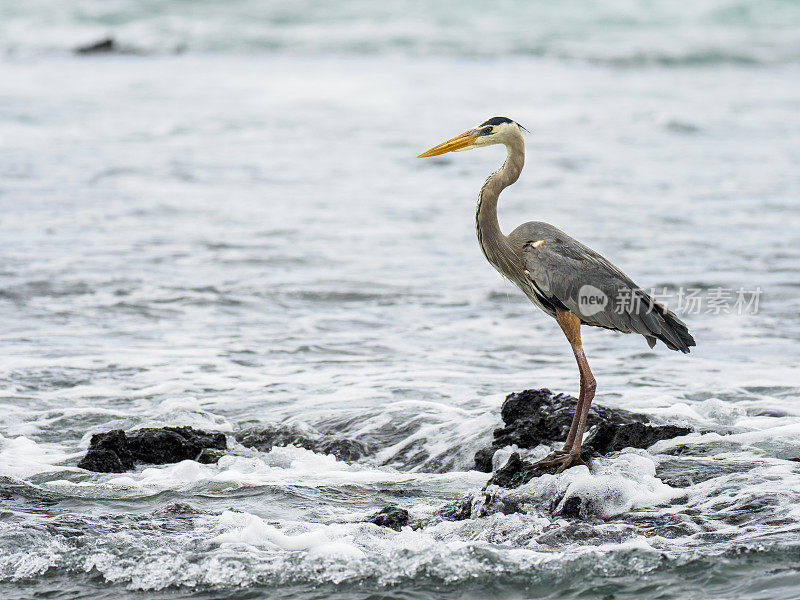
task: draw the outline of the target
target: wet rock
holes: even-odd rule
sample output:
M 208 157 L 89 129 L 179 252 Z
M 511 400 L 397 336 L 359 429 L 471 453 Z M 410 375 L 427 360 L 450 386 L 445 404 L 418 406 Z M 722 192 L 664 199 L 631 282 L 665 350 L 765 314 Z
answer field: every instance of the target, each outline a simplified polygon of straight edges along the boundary
M 684 488 L 704 482 L 714 478 L 746 472 L 754 468 L 755 462 L 748 460 L 738 460 L 728 457 L 724 460 L 718 460 L 714 458 L 703 458 L 678 456 L 673 458 L 667 458 L 660 460 L 656 470 L 656 476 L 666 484 L 674 488 Z
M 555 515 L 567 517 L 576 518 L 581 515 L 581 511 L 584 501 L 578 496 L 573 496 L 566 499 L 561 505 L 560 510 L 557 506 L 551 507 L 551 510 Z
M 369 454 L 368 448 L 362 443 L 355 440 L 301 430 L 290 426 L 270 425 L 266 426 L 249 428 L 235 434 L 234 438 L 245 447 L 254 448 L 263 452 L 268 452 L 275 446 L 282 446 L 295 445 L 321 454 L 331 454 L 339 460 L 347 462 L 353 462 Z
M 495 487 L 474 492 L 454 502 L 449 503 L 439 508 L 436 514 L 439 518 L 450 521 L 457 521 L 482 518 L 495 514 L 502 514 L 527 513 L 528 509 L 525 505 L 526 498 L 513 494 L 506 490 Z
M 627 448 L 647 448 L 659 441 L 686 435 L 692 432 L 691 428 L 672 425 L 660 425 L 656 426 L 638 422 L 621 424 L 611 421 L 606 421 L 598 424 L 584 443 L 585 453 L 590 456 L 594 454 L 605 454 Z
M 162 428 L 143 428 L 127 434 L 121 429 L 93 435 L 87 453 L 77 465 L 81 468 L 98 472 L 123 472 L 134 468 L 135 463 L 163 464 L 179 462 L 183 460 L 199 460 L 205 450 L 223 451 L 227 449 L 226 435 L 216 432 L 211 433 L 188 427 L 164 427 Z M 217 462 L 209 460 L 210 455 L 206 454 L 207 462 Z
M 74 52 L 78 54 L 86 54 L 109 53 L 113 52 L 117 50 L 117 45 L 114 39 L 109 37 L 84 45 L 75 48 Z
M 410 516 L 407 510 L 401 508 L 396 506 L 388 506 L 369 517 L 367 521 L 377 525 L 390 528 L 399 531 L 405 526 L 409 525 L 410 520 Z
M 82 460 L 78 463 L 78 467 L 88 470 L 97 472 L 116 473 L 121 473 L 133 468 L 133 462 L 129 466 L 123 462 L 117 454 L 111 450 L 103 449 L 97 449 L 93 450 L 89 450 Z
M 142 54 L 142 50 L 126 45 L 120 44 L 112 37 L 107 37 L 96 41 L 76 47 L 72 50 L 76 54 L 84 55 L 105 54 Z
M 204 448 L 227 449 L 225 435 L 221 433 L 209 433 L 188 427 L 165 427 L 163 428 L 146 428 L 137 430 L 128 435 L 128 445 L 136 460 L 146 463 L 157 464 L 165 464 L 179 462 L 183 460 L 194 460 L 199 457 Z
M 455 521 L 465 520 L 471 518 L 472 512 L 472 498 L 468 496 L 454 502 L 446 504 L 438 510 L 438 514 L 446 520 Z
M 494 446 L 488 446 L 477 451 L 474 458 L 475 470 L 488 473 L 492 471 L 494 454 L 499 448 Z
M 368 451 L 365 445 L 355 440 L 340 438 L 335 438 L 322 441 L 319 447 L 324 453 L 333 455 L 338 459 L 347 462 L 353 462 L 367 455 Z
M 492 492 L 484 490 L 482 499 L 473 506 L 473 518 L 479 518 L 486 517 L 493 514 L 502 514 L 527 513 L 520 498 L 516 498 L 505 494 Z
M 198 456 L 196 460 L 202 464 L 216 464 L 222 456 L 223 456 L 227 453 L 223 450 L 208 448 L 204 448 Z
M 558 467 L 539 467 L 529 462 L 522 460 L 519 454 L 515 452 L 510 456 L 505 465 L 496 471 L 490 479 L 487 485 L 496 485 L 506 488 L 515 488 L 523 485 L 535 477 L 547 474 L 555 474 Z
M 520 475 L 524 468 L 524 464 L 518 452 L 513 452 L 504 465 L 495 472 L 489 482 L 489 485 L 497 485 L 501 487 L 518 487 L 523 483 L 515 481 Z
M 495 430 L 493 443 L 490 447 L 479 450 L 475 456 L 475 469 L 485 472 L 491 472 L 491 459 L 495 451 L 500 448 L 513 445 L 525 449 L 561 441 L 567 437 L 577 403 L 577 398 L 563 394 L 554 394 L 548 389 L 525 390 L 525 391 L 508 395 L 501 408 L 501 417 L 505 426 Z M 587 418 L 587 428 L 591 428 L 601 422 L 615 423 L 620 425 L 648 421 L 646 416 L 619 409 L 610 409 L 602 406 L 592 405 Z
M 555 395 L 547 389 L 538 389 L 509 394 L 500 410 L 504 426 L 495 430 L 493 443 L 490 447 L 479 450 L 475 456 L 475 469 L 485 472 L 492 472 L 492 456 L 500 448 L 514 445 L 521 449 L 530 449 L 542 445 L 554 445 L 566 439 L 577 402 L 576 398 L 562 394 Z M 648 423 L 647 416 L 623 410 L 593 405 L 588 413 L 587 426 L 589 433 L 584 442 L 582 455 L 585 459 L 628 448 L 647 448 L 658 441 L 688 434 L 693 429 L 671 425 L 655 425 Z M 555 472 L 557 467 L 542 468 L 523 460 L 518 453 L 513 453 L 504 466 L 495 472 L 487 485 L 496 485 L 508 488 L 518 487 L 543 474 Z
M 199 514 L 200 511 L 188 503 L 178 502 L 174 502 L 156 511 L 157 514 L 162 513 L 169 516 L 193 516 Z
M 113 472 L 118 473 L 127 471 L 134 467 L 134 458 L 129 448 L 124 430 L 113 430 L 108 432 L 93 435 L 87 453 L 78 464 L 78 467 L 95 472 Z

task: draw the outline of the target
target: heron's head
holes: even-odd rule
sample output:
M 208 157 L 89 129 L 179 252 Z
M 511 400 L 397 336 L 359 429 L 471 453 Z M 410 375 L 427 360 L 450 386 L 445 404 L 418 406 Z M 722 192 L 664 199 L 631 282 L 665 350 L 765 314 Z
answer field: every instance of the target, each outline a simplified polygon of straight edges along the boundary
M 485 121 L 476 127 L 436 146 L 420 154 L 418 158 L 431 157 L 454 151 L 460 151 L 497 144 L 509 144 L 522 138 L 521 130 L 524 129 L 516 122 L 506 117 L 494 117 Z

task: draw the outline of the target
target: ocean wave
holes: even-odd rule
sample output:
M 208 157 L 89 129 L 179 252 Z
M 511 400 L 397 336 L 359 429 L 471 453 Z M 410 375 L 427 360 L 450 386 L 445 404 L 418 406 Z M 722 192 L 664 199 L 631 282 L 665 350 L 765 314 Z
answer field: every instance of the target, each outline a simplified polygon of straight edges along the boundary
M 411 0 L 383 3 L 361 1 L 320 3 L 309 0 L 289 4 L 239 0 L 222 4 L 208 1 L 190 4 L 122 0 L 112 3 L 96 3 L 86 0 L 61 4 L 57 9 L 42 0 L 23 3 L 5 3 L 0 9 L 0 34 L 6 54 L 31 54 L 74 51 L 133 53 L 253 53 L 276 52 L 368 54 L 396 53 L 415 56 L 442 55 L 472 57 L 531 55 L 625 66 L 789 63 L 800 58 L 800 37 L 794 24 L 800 22 L 800 5 L 774 0 L 754 4 L 731 0 L 708 0 L 690 5 L 661 1 L 628 0 L 614 3 L 555 3 L 506 0 L 489 6 L 478 2 L 415 3 Z

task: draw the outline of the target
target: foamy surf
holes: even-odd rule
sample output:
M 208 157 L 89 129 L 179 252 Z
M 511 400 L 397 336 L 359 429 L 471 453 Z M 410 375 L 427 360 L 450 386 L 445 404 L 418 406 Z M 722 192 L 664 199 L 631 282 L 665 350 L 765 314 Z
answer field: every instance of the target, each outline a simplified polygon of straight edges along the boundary
M 598 459 L 593 462 L 593 473 L 585 466 L 572 468 L 557 476 L 545 475 L 535 479 L 519 489 L 521 497 L 529 496 L 541 505 L 554 507 L 554 512 L 559 513 L 572 498 L 579 502 L 581 516 L 596 516 L 602 518 L 609 518 L 624 514 L 634 509 L 645 509 L 664 504 L 685 495 L 685 491 L 670 487 L 656 477 L 656 465 L 651 457 L 633 452 L 625 452 L 616 457 L 609 459 Z

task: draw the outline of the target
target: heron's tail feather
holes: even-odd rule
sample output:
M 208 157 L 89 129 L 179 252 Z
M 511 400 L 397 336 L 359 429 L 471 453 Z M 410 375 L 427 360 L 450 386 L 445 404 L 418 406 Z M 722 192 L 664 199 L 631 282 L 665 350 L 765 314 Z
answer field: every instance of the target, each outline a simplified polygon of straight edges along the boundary
M 653 331 L 653 336 L 645 336 L 651 348 L 654 346 L 656 338 L 662 341 L 669 349 L 686 353 L 690 352 L 690 347 L 696 345 L 694 338 L 689 332 L 687 326 L 673 313 L 657 302 L 652 301 L 652 313 L 654 313 L 658 321 L 660 331 Z

